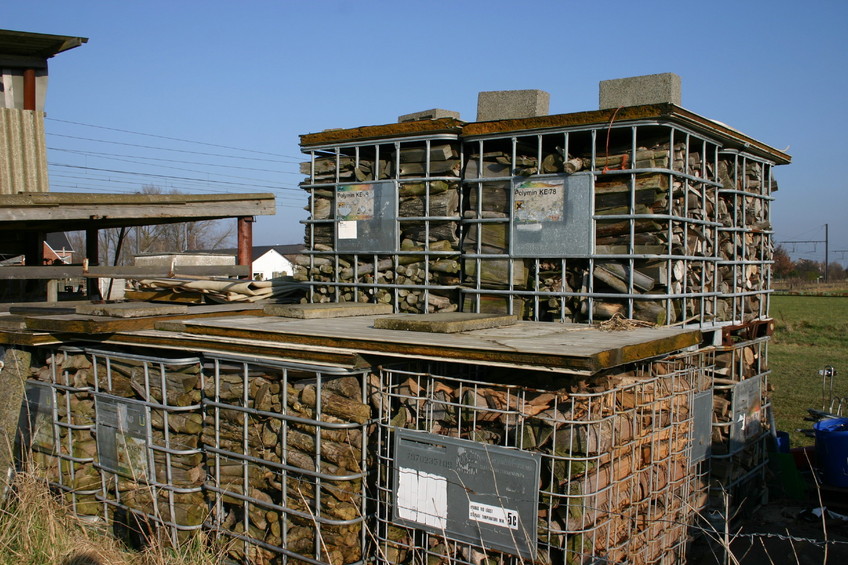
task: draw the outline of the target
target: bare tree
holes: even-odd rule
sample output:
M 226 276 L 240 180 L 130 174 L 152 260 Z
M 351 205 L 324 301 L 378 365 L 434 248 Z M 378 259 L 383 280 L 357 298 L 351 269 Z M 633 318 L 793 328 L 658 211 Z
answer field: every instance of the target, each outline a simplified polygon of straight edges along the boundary
M 235 220 L 205 220 L 196 222 L 135 226 L 128 228 L 116 228 L 99 230 L 98 236 L 99 254 L 98 260 L 100 264 L 128 265 L 133 263 L 135 255 L 147 253 L 171 253 L 197 249 L 216 249 L 224 247 L 232 247 L 235 231 Z M 78 257 L 85 257 L 85 232 L 70 232 L 68 237 Z M 165 191 L 159 187 L 147 184 L 141 189 L 141 194 L 182 194 L 177 190 Z

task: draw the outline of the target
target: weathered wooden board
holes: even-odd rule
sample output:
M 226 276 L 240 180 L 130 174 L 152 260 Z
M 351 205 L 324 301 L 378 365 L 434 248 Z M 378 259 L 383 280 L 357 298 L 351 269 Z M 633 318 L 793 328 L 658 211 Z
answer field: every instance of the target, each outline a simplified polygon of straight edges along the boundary
M 243 316 L 226 319 L 187 320 L 184 324 L 186 333 L 230 339 L 242 339 L 347 349 L 372 354 L 472 363 L 483 362 L 494 365 L 531 368 L 567 372 L 592 373 L 603 369 L 676 351 L 700 343 L 700 330 L 672 328 L 639 328 L 628 331 L 606 332 L 587 325 L 520 322 L 511 326 L 448 334 L 380 329 L 374 327 L 375 316 L 334 319 L 332 325 L 323 320 L 284 320 Z

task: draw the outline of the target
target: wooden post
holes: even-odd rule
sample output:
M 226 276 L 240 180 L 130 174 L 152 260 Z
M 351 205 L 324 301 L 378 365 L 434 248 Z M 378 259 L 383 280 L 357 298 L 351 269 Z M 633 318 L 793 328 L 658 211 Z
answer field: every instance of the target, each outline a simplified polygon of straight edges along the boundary
M 237 264 L 251 266 L 252 264 L 252 249 L 253 245 L 252 236 L 252 224 L 255 218 L 251 216 L 246 216 L 237 218 Z M 245 278 L 252 279 L 252 274 Z
M 24 110 L 36 110 L 36 73 L 34 69 L 24 69 Z
M 99 264 L 99 251 L 98 230 L 95 228 L 86 230 L 86 238 L 85 242 L 86 252 L 86 256 L 89 266 L 95 266 Z M 95 278 L 87 278 L 87 296 L 90 301 L 96 298 L 100 298 L 99 289 L 99 279 Z

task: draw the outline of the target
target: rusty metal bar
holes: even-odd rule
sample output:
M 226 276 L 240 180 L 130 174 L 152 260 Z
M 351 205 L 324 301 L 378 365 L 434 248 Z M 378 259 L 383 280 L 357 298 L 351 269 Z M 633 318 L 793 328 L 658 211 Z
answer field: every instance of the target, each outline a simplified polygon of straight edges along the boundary
M 255 220 L 252 216 L 237 217 L 237 264 L 250 266 L 252 263 L 252 252 L 253 242 L 252 225 Z M 252 278 L 252 275 L 245 278 Z
M 36 110 L 36 74 L 35 69 L 24 69 L 24 110 Z

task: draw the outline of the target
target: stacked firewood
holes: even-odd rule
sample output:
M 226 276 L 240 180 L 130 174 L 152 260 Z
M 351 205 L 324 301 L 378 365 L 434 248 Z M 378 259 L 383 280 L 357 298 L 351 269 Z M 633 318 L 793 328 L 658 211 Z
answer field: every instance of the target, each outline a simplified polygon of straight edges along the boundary
M 242 364 L 217 363 L 217 378 L 208 380 L 205 391 L 209 402 L 202 437 L 207 456 L 209 478 L 206 485 L 213 504 L 212 522 L 215 530 L 247 540 L 228 545 L 231 559 L 246 559 L 257 565 L 285 562 L 284 551 L 291 557 L 301 556 L 335 565 L 353 563 L 363 559 L 364 483 L 363 455 L 364 427 L 371 414 L 370 407 L 363 402 L 361 380 L 358 376 L 345 376 L 316 382 L 312 373 L 250 366 L 247 378 Z
M 724 155 L 718 162 L 718 175 L 723 188 L 719 192 L 718 220 L 722 226 L 719 230 L 719 273 L 722 293 L 729 295 L 720 297 L 720 308 L 746 322 L 766 315 L 765 294 L 768 284 L 767 267 L 773 256 L 771 236 L 770 205 L 771 192 L 778 188 L 770 176 L 769 165 L 751 159 Z
M 116 442 L 117 463 L 100 460 L 107 490 L 102 495 L 113 506 L 125 507 L 142 516 L 145 522 L 170 526 L 172 537 L 182 537 L 182 532 L 200 528 L 208 512 L 202 488 L 205 473 L 199 440 L 203 421 L 200 409 L 202 375 L 200 362 L 168 364 L 165 360 L 126 357 L 111 353 L 91 354 L 94 364 L 87 376 L 87 384 L 114 398 L 147 402 L 146 413 L 151 431 L 151 440 L 138 444 L 128 440 L 119 426 L 114 437 L 98 437 L 99 442 Z
M 64 351 L 50 352 L 41 362 L 35 362 L 32 370 L 34 379 L 46 385 L 35 385 L 40 405 L 28 405 L 29 412 L 28 416 L 32 425 L 31 436 L 32 459 L 38 472 L 59 488 L 68 503 L 79 516 L 92 516 L 102 514 L 102 504 L 95 499 L 101 488 L 100 475 L 94 464 L 97 448 L 94 435 L 95 417 L 95 405 L 87 379 L 93 365 L 83 353 Z M 52 409 L 55 405 L 58 426 L 54 426 Z M 50 395 L 50 400 L 46 399 L 41 395 Z M 60 437 L 54 437 L 57 429 Z
M 373 401 L 388 435 L 394 427 L 409 428 L 496 445 L 502 445 L 542 454 L 538 517 L 539 561 L 544 563 L 564 551 L 566 564 L 583 563 L 592 555 L 610 562 L 651 563 L 680 549 L 694 501 L 688 499 L 693 476 L 687 453 L 691 428 L 690 401 L 699 368 L 690 367 L 681 373 L 676 366 L 660 362 L 642 367 L 624 368 L 566 384 L 555 390 L 480 383 L 424 373 L 418 376 L 384 370 L 379 381 L 375 377 Z M 412 548 L 414 531 L 392 524 L 381 524 L 379 556 L 389 563 L 417 562 L 420 558 Z M 475 548 L 460 545 L 456 556 L 445 551 L 446 558 L 473 562 Z M 428 551 L 440 553 L 441 536 L 432 536 L 427 542 Z M 381 504 L 391 505 L 391 486 L 386 483 Z M 391 455 L 384 449 L 383 465 L 390 465 Z M 523 382 L 543 382 L 530 374 Z M 380 476 L 391 477 L 388 468 Z
M 315 254 L 297 257 L 294 279 L 313 282 L 312 302 L 375 302 L 396 304 L 398 311 L 415 312 L 453 311 L 457 309 L 456 292 L 442 287 L 455 286 L 459 281 L 459 182 L 446 179 L 460 177 L 460 159 L 455 144 L 433 142 L 428 149 L 422 144 L 402 146 L 396 155 L 394 148 L 382 153 L 379 165 L 361 155 L 359 160 L 343 155 L 321 156 L 301 165 L 301 172 L 311 175 L 305 184 L 366 182 L 378 180 L 398 179 L 398 254 L 375 256 L 373 250 L 364 245 L 359 254 L 340 253 L 334 247 L 335 187 L 310 187 L 309 209 L 313 222 L 306 227 L 305 244 Z
M 714 215 L 716 200 L 714 192 L 703 183 L 685 182 L 666 173 L 616 174 L 621 169 L 669 168 L 695 176 L 704 174 L 701 154 L 694 150 L 685 155 L 685 144 L 676 144 L 670 161 L 668 143 L 656 143 L 648 147 L 638 147 L 634 160 L 630 151 L 622 148 L 594 159 L 594 170 L 604 172 L 596 178 L 594 211 L 597 216 L 618 216 L 635 215 L 633 219 L 625 218 L 597 219 L 595 237 L 596 255 L 628 255 L 689 256 L 695 260 L 669 259 L 660 260 L 634 259 L 632 267 L 627 259 L 597 260 L 590 273 L 588 260 L 569 260 L 564 268 L 560 260 L 509 259 L 510 201 L 508 181 L 486 181 L 469 185 L 464 216 L 468 221 L 463 251 L 492 257 L 466 258 L 465 263 L 465 284 L 483 289 L 531 290 L 542 294 L 539 308 L 525 308 L 525 315 L 539 319 L 585 320 L 591 311 L 593 319 L 608 319 L 616 314 L 657 323 L 673 322 L 699 315 L 713 316 L 711 302 L 683 298 L 684 293 L 705 295 L 715 288 L 714 274 L 705 259 L 714 256 L 714 228 L 696 222 L 708 220 Z M 537 165 L 536 146 L 523 147 L 518 143 L 514 166 L 511 155 L 505 152 L 470 153 L 465 179 L 543 173 L 575 173 L 592 169 L 592 156 L 564 155 L 558 147 L 543 156 L 541 168 Z M 482 293 L 480 310 L 494 309 L 505 304 L 506 297 Z M 585 294 L 618 294 L 647 295 L 631 301 L 606 297 L 588 299 Z M 476 298 L 466 298 L 466 309 L 474 308 Z M 675 216 L 686 220 L 656 219 L 656 215 Z M 671 295 L 671 299 L 651 299 L 649 295 Z

